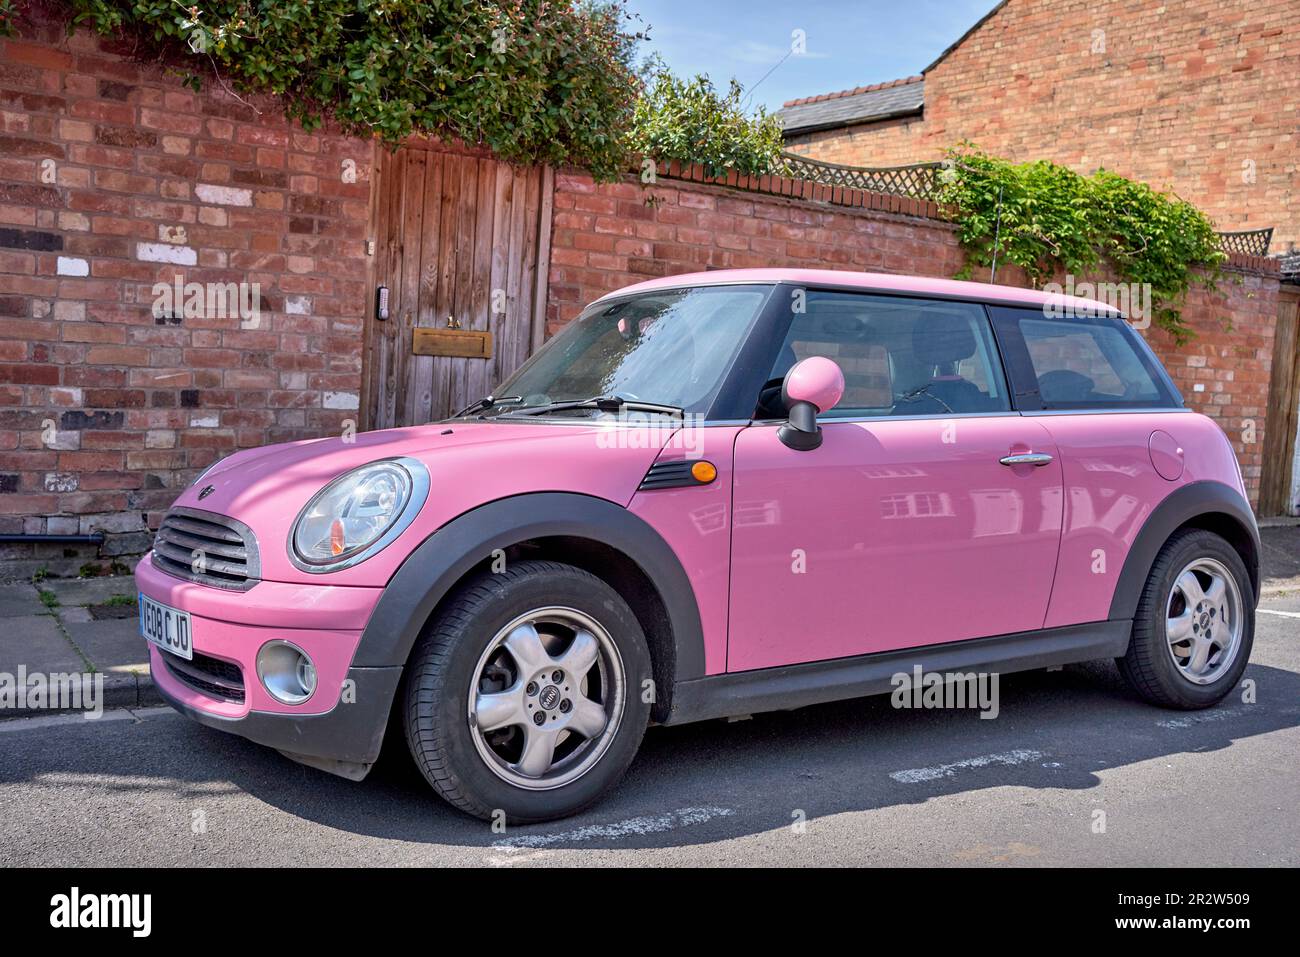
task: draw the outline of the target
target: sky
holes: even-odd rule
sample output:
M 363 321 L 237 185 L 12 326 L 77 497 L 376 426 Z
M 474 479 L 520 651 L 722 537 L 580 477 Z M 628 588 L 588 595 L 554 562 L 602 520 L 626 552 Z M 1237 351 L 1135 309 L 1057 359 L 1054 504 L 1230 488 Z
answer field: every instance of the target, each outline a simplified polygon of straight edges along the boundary
M 708 0 L 627 0 L 628 10 L 650 26 L 651 41 L 642 50 L 658 52 L 678 76 L 707 73 L 721 91 L 733 75 L 753 94 L 750 104 L 776 111 L 785 100 L 887 81 L 919 73 L 997 4 L 993 0 Z M 766 79 L 762 78 L 790 52 L 795 30 L 802 30 L 807 52 L 788 56 Z

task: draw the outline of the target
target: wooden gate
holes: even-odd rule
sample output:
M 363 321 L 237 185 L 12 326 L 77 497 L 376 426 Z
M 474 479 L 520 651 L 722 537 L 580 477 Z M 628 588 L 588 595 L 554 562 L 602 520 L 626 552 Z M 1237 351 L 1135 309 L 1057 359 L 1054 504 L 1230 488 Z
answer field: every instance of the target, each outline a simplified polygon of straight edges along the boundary
M 1279 298 L 1265 435 L 1259 503 L 1259 514 L 1263 517 L 1291 514 L 1291 490 L 1296 449 L 1297 418 L 1300 409 L 1300 295 L 1291 295 L 1283 285 L 1283 293 Z
M 543 339 L 553 179 L 550 168 L 515 167 L 480 154 L 432 145 L 428 148 L 405 146 L 394 153 L 382 151 L 377 168 L 375 225 L 376 283 L 389 289 L 389 319 L 380 319 L 374 295 L 367 324 L 365 429 L 423 424 L 445 418 L 484 395 L 516 369 Z

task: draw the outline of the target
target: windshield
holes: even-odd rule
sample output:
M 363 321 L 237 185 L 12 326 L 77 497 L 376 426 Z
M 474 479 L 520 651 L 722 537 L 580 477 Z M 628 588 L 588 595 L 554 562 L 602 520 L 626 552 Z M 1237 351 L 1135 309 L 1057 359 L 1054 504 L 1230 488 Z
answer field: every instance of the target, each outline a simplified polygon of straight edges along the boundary
M 673 406 L 692 413 L 706 413 L 772 287 L 765 285 L 734 285 L 657 291 L 592 306 L 561 331 L 494 393 L 509 398 L 485 413 L 492 416 L 553 404 L 605 396 Z M 591 417 L 610 413 L 596 408 L 556 410 L 558 415 Z

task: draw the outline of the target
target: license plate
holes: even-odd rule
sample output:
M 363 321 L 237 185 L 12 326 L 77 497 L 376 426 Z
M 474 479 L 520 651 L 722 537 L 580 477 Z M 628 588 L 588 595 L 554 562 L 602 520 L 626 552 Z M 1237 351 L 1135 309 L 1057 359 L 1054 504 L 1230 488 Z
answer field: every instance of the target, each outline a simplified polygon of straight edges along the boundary
M 191 623 L 189 613 L 162 604 L 139 593 L 140 631 L 143 637 L 163 650 L 188 660 L 192 659 Z

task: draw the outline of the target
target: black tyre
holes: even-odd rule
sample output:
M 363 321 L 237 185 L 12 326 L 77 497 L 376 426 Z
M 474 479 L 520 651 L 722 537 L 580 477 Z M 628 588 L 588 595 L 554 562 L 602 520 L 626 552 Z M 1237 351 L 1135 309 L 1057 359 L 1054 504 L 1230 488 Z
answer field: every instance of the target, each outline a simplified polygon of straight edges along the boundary
M 1215 705 L 1234 688 L 1246 667 L 1254 639 L 1254 592 L 1247 569 L 1235 549 L 1220 536 L 1205 530 L 1189 529 L 1176 533 L 1159 553 L 1138 604 L 1128 653 L 1116 661 L 1127 682 L 1145 699 L 1161 706 L 1191 710 Z
M 520 561 L 501 573 L 484 574 L 464 586 L 424 631 L 409 661 L 404 704 L 404 724 L 409 748 L 421 772 L 439 794 L 461 810 L 489 820 L 504 814 L 507 823 L 539 822 L 573 814 L 597 799 L 620 778 L 636 754 L 651 711 L 642 687 L 653 675 L 644 633 L 634 614 L 615 590 L 586 571 L 554 561 Z

